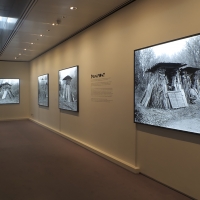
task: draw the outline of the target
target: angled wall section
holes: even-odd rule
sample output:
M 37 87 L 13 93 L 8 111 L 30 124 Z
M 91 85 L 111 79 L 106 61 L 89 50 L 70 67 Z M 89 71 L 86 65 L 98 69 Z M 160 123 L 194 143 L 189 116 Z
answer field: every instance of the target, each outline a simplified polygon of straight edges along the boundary
M 0 64 L 0 78 L 3 79 L 20 79 L 20 103 L 18 104 L 8 104 L 0 105 L 0 120 L 1 120 L 22 119 L 31 117 L 30 116 L 29 108 L 30 104 L 29 105 L 30 100 L 29 98 L 30 92 L 30 87 L 29 83 L 30 83 L 29 77 L 30 79 L 29 63 L 27 62 L 5 62 L 1 61 Z

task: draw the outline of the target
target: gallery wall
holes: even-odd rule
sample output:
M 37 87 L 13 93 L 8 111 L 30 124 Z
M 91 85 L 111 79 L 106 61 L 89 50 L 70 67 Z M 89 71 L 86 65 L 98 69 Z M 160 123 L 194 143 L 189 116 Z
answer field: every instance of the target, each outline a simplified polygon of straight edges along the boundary
M 140 172 L 194 198 L 200 199 L 200 193 L 199 189 L 200 175 L 199 171 L 200 165 L 200 159 L 197 158 L 200 153 L 200 136 L 184 132 L 165 129 L 143 125 L 138 125 L 134 124 L 133 114 L 134 106 L 134 77 L 134 49 L 140 48 L 179 38 L 198 33 L 200 32 L 200 28 L 198 25 L 200 1 L 176 0 L 163 1 L 151 0 L 138 0 L 110 16 L 104 20 L 86 30 L 34 60 L 30 64 L 30 109 L 31 119 L 41 124 L 65 135 L 69 138 L 80 143 L 122 163 L 135 171 L 139 166 Z M 58 109 L 58 70 L 70 67 L 75 65 L 79 65 L 79 112 L 77 113 Z M 108 100 L 102 97 L 98 99 L 92 92 L 94 88 L 93 80 L 90 75 L 96 75 L 101 73 L 105 73 L 105 77 L 110 81 L 107 87 L 112 91 Z M 38 76 L 49 73 L 49 108 L 38 106 L 38 84 L 37 80 Z
M 123 41 L 125 30 L 120 31 L 120 27 L 123 21 L 119 21 L 112 25 L 113 17 L 103 23 L 103 21 L 95 25 L 86 31 L 78 35 L 31 62 L 30 66 L 31 102 L 31 114 L 33 119 L 40 122 L 81 142 L 128 165 L 133 168 L 135 167 L 135 139 L 133 117 L 133 72 L 132 59 L 133 50 L 127 52 L 118 50 L 127 46 Z M 58 110 L 58 70 L 73 66 L 79 64 L 79 113 Z M 91 93 L 92 85 L 91 75 L 101 74 L 105 73 L 105 78 L 110 78 L 111 82 L 110 87 L 113 93 L 109 102 L 105 102 L 94 101 Z M 37 77 L 45 73 L 49 73 L 49 108 L 42 107 L 38 106 L 37 97 Z M 124 59 L 116 59 L 121 57 Z M 113 27 L 115 30 L 113 33 Z
M 184 132 L 142 125 L 137 125 L 136 129 L 137 133 L 137 152 L 138 164 L 141 172 L 173 188 L 197 199 L 200 199 L 200 193 L 199 189 L 200 177 L 199 169 L 200 165 L 200 159 L 197 158 L 200 153 L 200 135 L 191 134 Z M 200 5 L 200 1 L 189 1 L 185 0 L 181 1 L 176 0 L 174 1 L 159 1 L 153 0 L 153 1 L 144 0 L 136 2 L 133 14 L 131 18 L 140 19 L 133 22 L 134 29 L 141 33 L 134 34 L 135 41 L 132 49 L 137 49 L 143 47 L 195 34 L 200 33 L 200 29 L 197 25 L 197 20 L 200 16 L 198 8 Z M 127 7 L 127 12 L 131 12 L 131 7 Z M 193 123 L 191 126 L 195 126 Z
M 27 62 L 6 62 L 0 61 L 0 78 L 3 79 L 20 79 L 20 103 L 18 104 L 6 104 L 0 105 L 0 120 L 9 120 L 13 119 L 16 120 L 20 119 L 29 118 L 30 114 L 29 110 L 30 102 L 29 98 L 30 90 L 30 86 L 29 84 L 30 82 L 29 77 L 30 79 L 29 63 Z

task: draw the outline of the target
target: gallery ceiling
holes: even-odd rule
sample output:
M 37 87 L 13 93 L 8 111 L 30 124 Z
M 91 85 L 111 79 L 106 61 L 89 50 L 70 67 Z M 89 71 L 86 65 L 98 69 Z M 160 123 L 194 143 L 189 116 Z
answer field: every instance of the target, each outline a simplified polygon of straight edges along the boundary
M 57 45 L 79 33 L 94 24 L 127 5 L 136 0 L 0 0 L 0 61 L 30 61 Z

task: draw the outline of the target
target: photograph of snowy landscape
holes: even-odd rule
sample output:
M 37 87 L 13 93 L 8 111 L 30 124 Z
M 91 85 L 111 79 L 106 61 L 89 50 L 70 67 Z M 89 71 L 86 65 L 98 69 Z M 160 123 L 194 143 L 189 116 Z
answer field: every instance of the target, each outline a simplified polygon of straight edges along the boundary
M 134 81 L 135 85 L 134 96 L 134 122 L 144 124 L 179 130 L 200 134 L 200 55 L 200 35 L 195 35 L 184 38 L 140 49 L 134 51 Z

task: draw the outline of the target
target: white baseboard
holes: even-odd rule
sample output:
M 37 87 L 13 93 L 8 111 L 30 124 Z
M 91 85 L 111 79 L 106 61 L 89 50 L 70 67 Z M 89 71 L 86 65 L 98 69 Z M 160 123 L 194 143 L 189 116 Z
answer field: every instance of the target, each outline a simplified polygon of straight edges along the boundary
M 28 118 L 12 118 L 4 119 L 0 119 L 0 121 L 15 121 L 24 120 L 28 120 L 30 118 L 26 117 Z
M 139 167 L 137 167 L 126 162 L 108 154 L 94 147 L 80 141 L 67 135 L 66 134 L 52 128 L 37 121 L 33 119 L 29 118 L 29 120 L 45 128 L 46 128 L 51 131 L 69 140 L 85 148 L 102 157 L 124 168 L 136 174 L 138 174 L 140 172 Z

